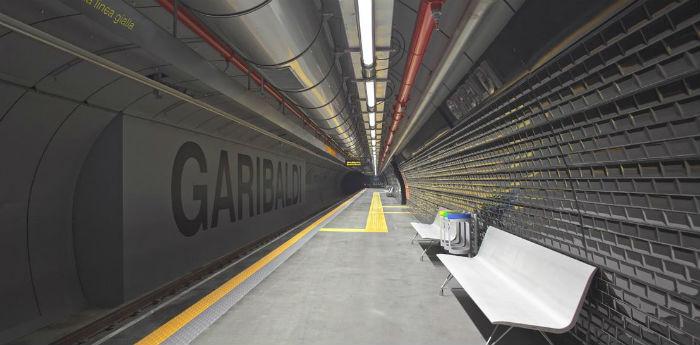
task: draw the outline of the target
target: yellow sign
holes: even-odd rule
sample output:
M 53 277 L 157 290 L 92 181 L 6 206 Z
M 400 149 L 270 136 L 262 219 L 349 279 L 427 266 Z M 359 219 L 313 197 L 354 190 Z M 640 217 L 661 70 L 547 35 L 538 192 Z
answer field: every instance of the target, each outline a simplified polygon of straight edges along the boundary
M 362 165 L 363 164 L 359 161 L 346 161 L 346 166 L 349 167 L 358 167 Z
M 124 14 L 118 12 L 102 0 L 83 0 L 83 4 L 90 6 L 95 10 L 107 17 L 111 19 L 113 24 L 121 26 L 129 30 L 133 31 L 135 24 L 133 19 Z

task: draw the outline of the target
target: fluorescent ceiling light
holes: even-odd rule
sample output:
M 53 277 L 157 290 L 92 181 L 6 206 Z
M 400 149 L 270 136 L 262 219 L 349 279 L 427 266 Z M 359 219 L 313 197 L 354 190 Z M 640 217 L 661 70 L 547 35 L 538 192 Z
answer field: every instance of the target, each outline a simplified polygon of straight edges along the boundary
M 358 8 L 360 32 L 362 56 L 363 65 L 368 66 L 372 66 L 374 63 L 374 58 L 373 27 L 373 0 L 358 0 Z
M 376 113 L 373 111 L 372 110 L 369 114 L 369 124 L 371 128 L 374 128 L 376 124 Z
M 375 96 L 375 85 L 374 80 L 369 80 L 365 82 L 366 86 L 367 98 L 367 103 L 368 107 L 373 108 L 374 108 L 376 103 Z
M 370 131 L 370 135 L 372 139 L 375 139 L 376 137 L 376 131 L 375 129 L 371 129 Z
M 371 144 L 374 148 L 376 145 L 376 140 L 374 139 L 372 141 L 371 139 Z

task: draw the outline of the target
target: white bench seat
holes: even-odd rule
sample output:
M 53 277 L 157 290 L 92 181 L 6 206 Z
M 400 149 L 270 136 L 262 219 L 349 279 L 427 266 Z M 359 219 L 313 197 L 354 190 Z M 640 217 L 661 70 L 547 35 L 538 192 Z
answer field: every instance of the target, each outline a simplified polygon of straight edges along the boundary
M 423 239 L 432 240 L 440 240 L 441 234 L 440 216 L 439 213 L 440 210 L 444 210 L 444 208 L 440 207 L 432 223 L 428 224 L 415 222 L 410 222 L 411 226 L 415 229 L 417 233 L 414 237 L 419 236 Z
M 491 323 L 515 326 L 523 328 L 552 330 L 568 327 L 568 322 L 564 322 L 553 312 L 544 312 L 540 310 L 543 305 L 529 296 L 523 291 L 516 284 L 486 262 L 475 257 L 474 259 L 446 254 L 437 255 L 450 272 L 479 307 Z M 487 303 L 480 303 L 476 301 L 490 301 Z M 481 278 L 490 277 L 486 280 Z
M 427 224 L 411 222 L 411 224 L 418 234 L 422 239 L 439 240 L 441 235 L 441 230 L 439 225 L 431 224 Z
M 412 244 L 416 238 L 416 237 L 420 236 L 422 240 L 436 241 L 440 241 L 441 237 L 441 227 L 440 223 L 441 219 L 439 212 L 440 210 L 444 210 L 444 208 L 439 208 L 433 221 L 431 224 L 412 222 L 410 223 L 412 227 L 416 230 L 416 234 L 414 236 L 411 240 Z M 433 246 L 433 242 L 422 251 L 420 258 L 421 262 L 427 251 Z
M 438 257 L 471 298 L 493 324 L 537 330 L 541 332 L 560 333 L 566 332 L 574 326 L 578 314 L 595 271 L 595 267 L 493 227 L 489 226 L 478 254 L 472 258 L 441 254 Z

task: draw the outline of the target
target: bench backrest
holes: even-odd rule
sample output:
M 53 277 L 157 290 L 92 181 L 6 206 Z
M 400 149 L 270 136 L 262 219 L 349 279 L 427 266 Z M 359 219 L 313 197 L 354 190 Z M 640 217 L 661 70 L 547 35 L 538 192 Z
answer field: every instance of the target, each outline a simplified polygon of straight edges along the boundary
M 539 300 L 545 302 L 552 312 L 567 318 L 575 316 L 578 312 L 583 302 L 583 298 L 592 279 L 595 267 L 491 226 L 487 230 L 477 257 L 487 261 L 515 283 L 521 286 L 526 293 Z

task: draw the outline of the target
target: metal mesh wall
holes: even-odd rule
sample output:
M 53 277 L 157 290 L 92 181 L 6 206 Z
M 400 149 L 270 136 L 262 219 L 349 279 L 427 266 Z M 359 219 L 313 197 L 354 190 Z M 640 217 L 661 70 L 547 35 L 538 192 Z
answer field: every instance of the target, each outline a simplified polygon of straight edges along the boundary
M 582 342 L 594 344 L 700 344 L 700 16 L 700 1 L 644 1 L 638 2 L 517 83 L 463 115 L 461 124 L 402 164 L 411 206 L 419 215 L 431 218 L 439 206 L 477 211 L 485 222 L 597 266 L 599 270 L 573 333 Z

